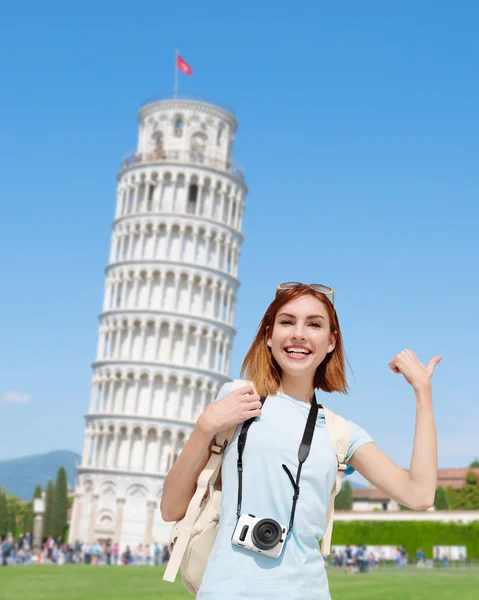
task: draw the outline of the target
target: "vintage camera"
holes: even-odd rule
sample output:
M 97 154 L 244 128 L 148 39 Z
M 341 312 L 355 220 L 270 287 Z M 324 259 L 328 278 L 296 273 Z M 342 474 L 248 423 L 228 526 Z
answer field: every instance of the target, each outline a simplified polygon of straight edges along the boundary
M 232 543 L 239 546 L 265 555 L 273 558 L 277 558 L 281 555 L 286 539 L 286 535 L 287 529 L 272 518 L 257 518 L 253 515 L 247 514 L 242 514 L 239 518 L 232 536 Z

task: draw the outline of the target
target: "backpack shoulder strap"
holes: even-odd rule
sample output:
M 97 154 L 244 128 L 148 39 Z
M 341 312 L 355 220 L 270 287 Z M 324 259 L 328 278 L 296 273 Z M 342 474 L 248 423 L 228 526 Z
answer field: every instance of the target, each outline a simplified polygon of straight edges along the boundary
M 212 491 L 220 474 L 223 454 L 226 447 L 231 440 L 237 428 L 236 424 L 230 428 L 217 433 L 212 448 L 210 459 L 199 476 L 195 493 L 191 499 L 184 517 L 178 522 L 177 535 L 163 579 L 170 582 L 174 582 L 189 541 L 201 503 L 208 490 Z M 234 390 L 244 386 L 251 382 L 239 380 L 234 380 L 232 388 Z
M 349 446 L 350 438 L 350 430 L 348 421 L 324 406 L 327 432 L 336 454 L 337 460 L 337 471 L 334 485 L 330 495 L 326 517 L 326 529 L 321 544 L 321 553 L 324 555 L 330 555 L 330 550 L 333 522 L 335 498 L 341 489 L 342 477 L 347 467 L 346 462 L 346 457 Z

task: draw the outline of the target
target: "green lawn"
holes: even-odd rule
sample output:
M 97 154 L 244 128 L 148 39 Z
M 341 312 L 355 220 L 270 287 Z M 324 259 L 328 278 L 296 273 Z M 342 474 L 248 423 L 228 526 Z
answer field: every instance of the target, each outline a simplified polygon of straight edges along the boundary
M 175 585 L 161 580 L 163 568 L 64 566 L 60 567 L 45 565 L 41 566 L 0 568 L 0 600 L 176 600 L 194 598 L 182 586 L 179 576 Z M 479 570 L 458 571 L 453 569 L 448 571 L 418 572 L 411 568 L 406 571 L 397 572 L 392 570 L 363 574 L 347 575 L 341 572 L 329 571 L 332 600 L 477 600 L 479 596 Z

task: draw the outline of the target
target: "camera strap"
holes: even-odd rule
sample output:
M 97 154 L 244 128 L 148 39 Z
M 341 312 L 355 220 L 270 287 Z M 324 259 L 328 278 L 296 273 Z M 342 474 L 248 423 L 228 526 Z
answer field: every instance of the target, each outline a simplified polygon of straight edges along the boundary
M 297 501 L 299 496 L 300 490 L 299 482 L 303 463 L 305 462 L 309 454 L 314 433 L 318 410 L 318 406 L 315 395 L 313 392 L 311 404 L 302 439 L 298 452 L 298 458 L 299 464 L 295 481 L 290 471 L 286 465 L 282 465 L 289 477 L 294 489 L 293 501 L 288 532 L 287 536 L 292 529 Z M 241 515 L 242 493 L 243 453 L 246 442 L 248 430 L 256 417 L 253 417 L 244 422 L 238 440 L 238 458 L 237 462 L 238 478 L 238 495 L 237 514 L 238 520 Z M 263 407 L 266 397 L 259 399 Z

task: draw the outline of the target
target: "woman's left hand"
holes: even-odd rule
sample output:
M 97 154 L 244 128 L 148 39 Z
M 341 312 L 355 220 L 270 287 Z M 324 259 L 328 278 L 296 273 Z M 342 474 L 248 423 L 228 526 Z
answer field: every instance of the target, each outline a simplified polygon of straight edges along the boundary
M 411 350 L 405 349 L 394 357 L 389 363 L 390 368 L 396 373 L 402 374 L 408 383 L 412 386 L 414 390 L 419 390 L 429 385 L 435 368 L 442 359 L 440 355 L 433 356 L 426 368 Z

